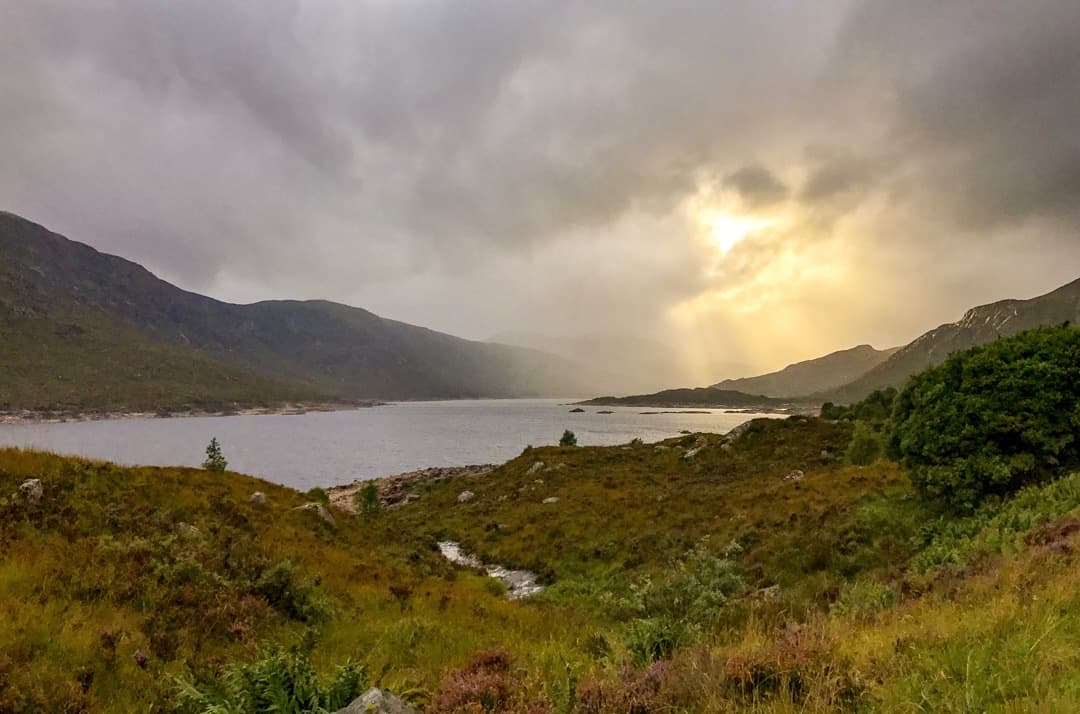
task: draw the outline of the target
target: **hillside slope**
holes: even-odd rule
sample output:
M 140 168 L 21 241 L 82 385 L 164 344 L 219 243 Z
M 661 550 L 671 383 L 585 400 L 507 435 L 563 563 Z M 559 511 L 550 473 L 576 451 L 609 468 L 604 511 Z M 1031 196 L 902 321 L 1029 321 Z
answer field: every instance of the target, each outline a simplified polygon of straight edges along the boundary
M 229 304 L 179 289 L 134 263 L 69 240 L 13 214 L 0 212 L 0 306 L 6 338 L 23 346 L 5 355 L 5 366 L 16 371 L 52 370 L 67 362 L 81 363 L 96 346 L 73 350 L 70 338 L 85 329 L 122 346 L 130 341 L 136 351 L 157 350 L 173 355 L 187 355 L 195 369 L 214 362 L 222 373 L 258 375 L 268 387 L 272 381 L 284 382 L 307 394 L 344 399 L 494 397 L 577 394 L 585 391 L 573 376 L 582 371 L 570 363 L 536 351 L 466 340 L 383 318 L 364 310 L 324 301 L 269 301 L 246 305 Z M 56 325 L 27 338 L 22 318 L 43 319 Z M 112 378 L 121 379 L 134 370 L 121 359 Z M 13 389 L 11 399 L 16 406 L 25 398 Z M 101 361 L 104 370 L 112 360 Z
M 941 363 L 952 353 L 990 342 L 1001 336 L 1012 335 L 1032 328 L 1069 322 L 1080 323 L 1080 278 L 1044 295 L 1027 300 L 1011 299 L 971 308 L 959 321 L 942 325 L 924 334 L 857 379 L 836 389 L 820 391 L 812 395 L 813 400 L 842 403 L 858 401 L 876 389 L 902 386 L 907 379 L 927 368 Z
M 716 389 L 733 390 L 751 394 L 760 394 L 771 397 L 792 397 L 832 389 L 849 383 L 883 362 L 901 348 L 879 350 L 864 344 L 852 348 L 831 353 L 822 357 L 792 364 L 779 371 L 754 377 L 725 380 L 711 386 Z

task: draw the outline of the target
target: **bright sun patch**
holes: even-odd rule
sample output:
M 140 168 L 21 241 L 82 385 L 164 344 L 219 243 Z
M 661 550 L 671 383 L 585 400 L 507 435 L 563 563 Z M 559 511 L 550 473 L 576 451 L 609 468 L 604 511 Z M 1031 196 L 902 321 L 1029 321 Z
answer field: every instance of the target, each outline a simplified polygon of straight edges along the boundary
M 701 214 L 699 219 L 704 229 L 708 241 L 718 250 L 721 255 L 726 255 L 741 241 L 752 232 L 768 226 L 768 222 L 760 219 L 737 216 L 717 211 L 706 211 Z

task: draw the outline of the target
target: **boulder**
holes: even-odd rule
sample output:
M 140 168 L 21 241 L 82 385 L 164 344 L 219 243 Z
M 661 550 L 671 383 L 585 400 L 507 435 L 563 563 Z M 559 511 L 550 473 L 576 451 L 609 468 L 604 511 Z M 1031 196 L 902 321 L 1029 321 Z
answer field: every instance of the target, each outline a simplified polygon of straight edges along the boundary
M 19 486 L 18 493 L 27 502 L 35 505 L 41 502 L 44 495 L 44 491 L 42 483 L 39 479 L 27 479 Z
M 460 493 L 457 498 L 458 503 L 465 503 L 470 501 L 475 498 L 475 493 L 471 491 L 467 490 Z
M 263 505 L 267 503 L 268 499 L 265 493 L 256 491 L 250 495 L 249 501 L 256 504 Z
M 405 702 L 388 691 L 375 688 L 371 688 L 360 697 L 352 701 L 349 705 L 336 711 L 335 714 L 416 714 L 416 710 L 409 706 Z
M 545 498 L 542 503 L 545 504 L 553 504 L 558 502 L 559 501 L 558 497 L 556 497 L 552 496 L 552 497 Z

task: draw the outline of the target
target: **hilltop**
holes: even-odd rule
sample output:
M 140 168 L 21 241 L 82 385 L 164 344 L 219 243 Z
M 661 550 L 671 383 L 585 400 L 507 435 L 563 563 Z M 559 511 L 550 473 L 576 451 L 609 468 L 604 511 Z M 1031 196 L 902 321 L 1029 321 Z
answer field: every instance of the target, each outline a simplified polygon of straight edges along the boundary
M 553 396 L 582 393 L 586 371 L 562 359 L 533 350 L 466 340 L 378 316 L 365 310 L 325 301 L 268 301 L 241 306 L 178 289 L 137 264 L 67 239 L 13 214 L 0 212 L 0 358 L 6 369 L 0 384 L 0 409 L 55 409 L 59 410 L 183 408 L 206 405 L 246 405 L 288 401 Z

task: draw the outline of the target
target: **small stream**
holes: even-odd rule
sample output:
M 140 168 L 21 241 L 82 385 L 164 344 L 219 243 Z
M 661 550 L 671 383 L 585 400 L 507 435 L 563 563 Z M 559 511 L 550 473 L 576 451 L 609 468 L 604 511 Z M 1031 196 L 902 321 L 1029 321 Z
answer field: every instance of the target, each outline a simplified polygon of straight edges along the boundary
M 507 598 L 513 600 L 522 599 L 537 593 L 543 590 L 543 586 L 538 583 L 538 576 L 534 573 L 524 570 L 512 570 L 499 565 L 486 565 L 473 555 L 463 552 L 459 544 L 452 541 L 444 541 L 437 544 L 443 556 L 453 563 L 467 568 L 482 568 L 490 577 L 500 580 L 507 588 Z

